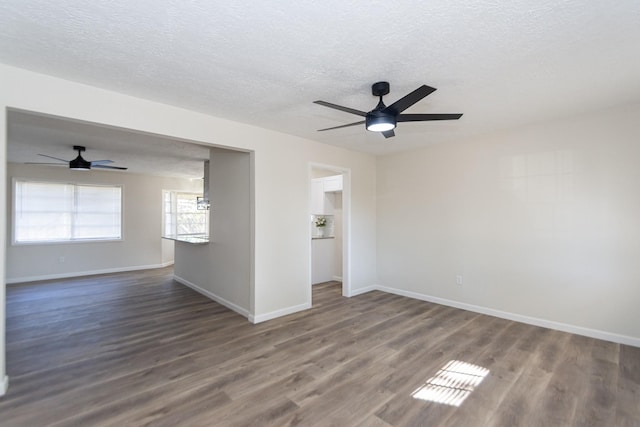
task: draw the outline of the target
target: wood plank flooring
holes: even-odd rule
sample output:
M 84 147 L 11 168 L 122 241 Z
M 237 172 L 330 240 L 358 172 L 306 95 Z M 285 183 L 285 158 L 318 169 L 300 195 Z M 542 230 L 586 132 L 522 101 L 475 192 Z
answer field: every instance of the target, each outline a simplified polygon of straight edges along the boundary
M 640 426 L 640 349 L 545 329 L 375 291 L 349 299 L 341 296 L 340 285 L 334 282 L 313 286 L 313 309 L 257 325 L 172 280 L 171 268 L 7 286 L 7 367 L 10 378 L 9 394 L 0 399 L 0 426 L 22 426 L 462 426 Z M 456 368 L 444 369 L 450 361 L 459 361 Z M 459 406 L 451 405 L 466 396 Z

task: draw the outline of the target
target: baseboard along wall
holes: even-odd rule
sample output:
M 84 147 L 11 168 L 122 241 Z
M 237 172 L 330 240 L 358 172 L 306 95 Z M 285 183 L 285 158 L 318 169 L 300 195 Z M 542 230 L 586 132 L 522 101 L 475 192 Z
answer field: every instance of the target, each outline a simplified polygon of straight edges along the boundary
M 217 295 L 185 279 L 178 276 L 174 275 L 174 278 L 177 282 L 186 286 L 205 296 L 222 305 L 250 320 L 250 316 L 248 310 Z
M 8 389 L 9 383 L 9 378 L 10 377 L 6 376 L 0 380 L 0 396 L 1 396 L 5 395 Z
M 404 290 L 378 285 L 373 287 L 376 290 L 430 302 L 474 312 L 523 323 L 570 333 L 636 347 L 640 347 L 640 338 L 632 337 L 594 329 L 586 328 L 574 325 L 533 317 L 518 314 L 460 302 Z
M 105 274 L 144 270 L 162 268 L 167 267 L 174 264 L 174 260 L 169 262 L 158 264 L 123 267 L 121 267 L 108 269 L 94 270 L 78 272 L 73 272 L 54 274 L 33 276 L 29 276 L 13 278 L 7 278 L 6 284 L 14 284 L 38 281 L 69 278 Z
M 603 340 L 636 347 L 640 347 L 640 338 L 634 337 L 547 320 L 460 302 L 405 290 L 379 285 L 375 285 L 352 290 L 348 298 L 376 290 L 470 311 L 519 322 Z M 263 314 L 257 315 L 250 314 L 249 311 L 182 278 L 174 276 L 175 280 L 184 285 L 189 287 L 245 317 L 252 323 L 260 323 L 308 309 L 313 305 L 309 302 Z M 68 278 L 83 276 L 162 268 L 172 265 L 173 261 L 161 264 L 149 265 L 59 274 L 23 277 L 7 279 L 7 285 L 13 284 L 45 280 Z M 8 385 L 8 376 L 0 382 L 0 396 Z M 333 279 L 339 281 L 342 279 L 337 277 Z
M 249 316 L 249 320 L 253 323 L 259 323 L 274 319 L 280 317 L 291 314 L 292 314 L 312 308 L 311 303 L 302 304 L 271 312 L 255 316 L 254 315 Z

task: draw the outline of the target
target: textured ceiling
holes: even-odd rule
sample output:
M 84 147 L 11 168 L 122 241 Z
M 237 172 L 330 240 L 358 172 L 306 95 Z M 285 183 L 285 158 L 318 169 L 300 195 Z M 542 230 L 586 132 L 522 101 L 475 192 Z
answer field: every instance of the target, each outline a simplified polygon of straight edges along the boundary
M 0 4 L 0 62 L 295 135 L 356 150 L 380 154 L 441 143 L 529 123 L 640 101 L 640 0 L 621 0 L 613 2 L 540 0 L 536 1 L 433 0 L 285 2 L 141 0 L 83 1 L 3 0 Z M 386 99 L 387 105 L 424 83 L 439 89 L 407 111 L 417 113 L 465 113 L 458 122 L 401 123 L 395 137 L 388 140 L 357 127 L 319 133 L 315 130 L 357 121 L 358 117 L 312 104 L 317 99 L 369 111 L 377 102 L 370 94 L 370 85 L 382 79 L 391 82 L 391 92 Z
M 20 111 L 8 110 L 8 140 L 7 155 L 8 161 L 15 163 L 45 162 L 56 164 L 48 167 L 65 167 L 65 163 L 37 155 L 42 154 L 72 161 L 78 154 L 73 149 L 74 144 L 86 147 L 86 151 L 81 155 L 88 161 L 107 159 L 115 162 L 109 166 L 120 166 L 129 168 L 126 172 L 115 170 L 108 171 L 115 173 L 135 173 L 160 176 L 199 179 L 204 176 L 204 161 L 210 158 L 209 148 L 198 144 L 101 125 Z

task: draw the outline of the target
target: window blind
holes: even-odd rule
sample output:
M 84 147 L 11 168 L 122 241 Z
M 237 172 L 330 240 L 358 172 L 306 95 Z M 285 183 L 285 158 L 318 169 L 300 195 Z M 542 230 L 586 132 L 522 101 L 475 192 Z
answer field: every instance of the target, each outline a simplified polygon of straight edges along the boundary
M 25 181 L 15 180 L 14 226 L 14 239 L 15 243 L 68 241 L 83 240 L 116 240 L 122 238 L 122 189 L 118 186 L 99 186 Z

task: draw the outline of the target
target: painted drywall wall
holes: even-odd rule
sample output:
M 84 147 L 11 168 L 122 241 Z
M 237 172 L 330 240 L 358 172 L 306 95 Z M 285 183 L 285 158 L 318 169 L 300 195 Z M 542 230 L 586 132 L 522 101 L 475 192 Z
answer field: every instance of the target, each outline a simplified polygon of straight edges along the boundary
M 254 228 L 253 315 L 267 318 L 307 307 L 310 300 L 310 253 L 308 219 L 308 186 L 309 166 L 311 162 L 333 165 L 350 170 L 351 176 L 348 183 L 351 191 L 350 205 L 352 222 L 348 236 L 351 262 L 349 271 L 351 286 L 355 292 L 372 287 L 376 282 L 375 242 L 376 198 L 375 158 L 371 156 L 195 112 L 0 64 L 0 81 L 3 85 L 0 95 L 0 111 L 4 117 L 7 107 L 66 117 L 210 144 L 214 146 L 236 148 L 254 151 Z M 3 117 L 0 130 L 0 155 L 4 157 L 6 149 L 6 123 Z M 0 203 L 6 202 L 6 185 L 0 185 Z M 0 179 L 4 179 L 6 168 L 4 162 L 0 162 Z M 4 256 L 0 260 L 0 271 L 4 274 L 5 260 Z M 0 351 L 0 366 L 4 366 L 4 351 Z M 0 318 L 5 318 L 4 305 L 0 305 Z M 1 235 L 0 247 L 4 247 L 6 236 Z
M 209 198 L 211 207 L 210 214 L 210 243 L 205 245 L 196 245 L 180 243 L 176 244 L 176 260 L 174 274 L 179 281 L 186 283 L 246 316 L 251 313 L 251 269 L 253 261 L 253 253 L 251 245 L 252 230 L 251 226 L 252 210 L 251 200 L 252 190 L 250 153 L 212 148 L 209 169 L 210 181 Z
M 334 247 L 335 247 L 333 260 L 334 272 L 333 271 L 334 280 L 342 280 L 343 260 L 343 207 L 342 209 L 343 201 L 342 192 L 335 193 L 334 208 Z
M 537 125 L 466 142 L 436 146 L 412 152 L 378 158 L 378 264 L 379 284 L 384 288 L 419 297 L 434 298 L 471 308 L 495 310 L 497 315 L 514 314 L 518 320 L 543 321 L 548 325 L 617 341 L 640 345 L 640 285 L 640 220 L 640 168 L 640 106 L 601 111 L 597 114 Z M 456 285 L 456 275 L 462 275 L 463 285 Z
M 102 171 L 78 172 L 64 168 L 35 165 L 8 164 L 7 201 L 7 230 L 12 230 L 13 178 L 21 178 L 39 181 L 66 182 L 85 184 L 103 184 L 120 185 L 123 189 L 123 237 L 122 241 L 42 244 L 13 244 L 9 233 L 6 257 L 7 261 L 6 280 L 10 283 L 103 272 L 158 267 L 173 260 L 167 260 L 163 255 L 162 226 L 162 190 L 175 190 L 202 193 L 202 181 L 185 179 L 147 176 L 122 172 L 110 172 Z M 60 257 L 64 258 L 62 263 Z
M 0 227 L 0 330 L 0 397 L 6 393 L 8 386 L 8 377 L 6 374 L 6 352 L 5 348 L 6 338 L 6 257 L 7 227 Z M 6 179 L 7 175 L 6 170 L 6 140 L 7 132 L 6 113 L 4 107 L 0 111 L 0 168 L 5 168 L 0 175 L 0 212 L 6 212 L 7 205 L 6 200 Z
M 175 256 L 175 242 L 172 240 L 162 239 L 161 246 L 161 261 L 163 265 L 168 265 L 174 262 Z

